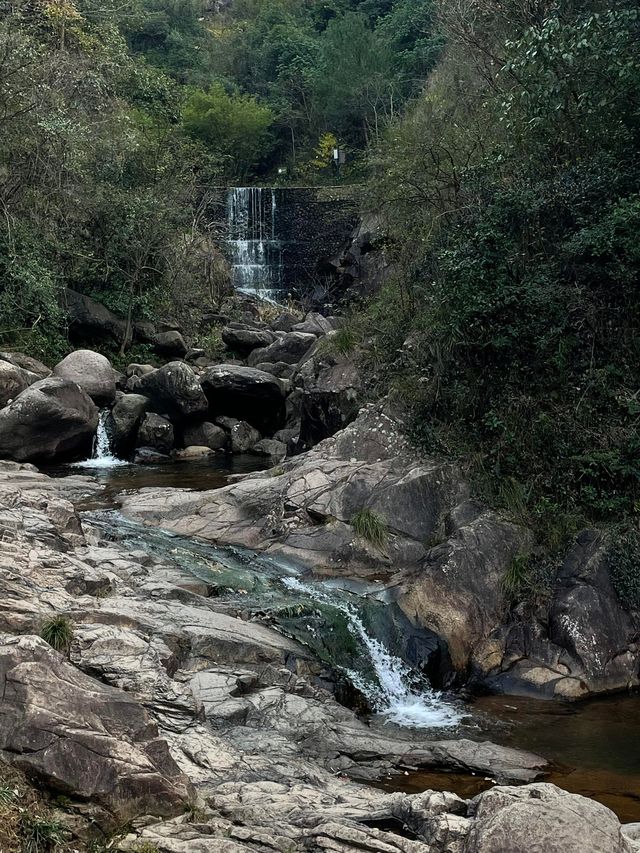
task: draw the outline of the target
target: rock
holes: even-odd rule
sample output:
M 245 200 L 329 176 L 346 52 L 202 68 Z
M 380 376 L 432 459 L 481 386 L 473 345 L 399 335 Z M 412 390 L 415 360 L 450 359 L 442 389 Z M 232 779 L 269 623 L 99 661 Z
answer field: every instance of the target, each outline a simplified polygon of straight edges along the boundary
M 299 323 L 301 318 L 290 312 L 282 312 L 270 325 L 271 329 L 275 331 L 281 331 L 287 333 L 292 331 L 295 324 Z
M 316 335 L 300 332 L 291 332 L 285 334 L 267 347 L 253 350 L 248 357 L 249 366 L 264 362 L 284 362 L 290 364 L 296 364 L 311 348 L 317 341 Z
M 358 370 L 351 360 L 335 356 L 327 352 L 317 352 L 302 365 L 296 376 L 296 382 L 302 391 L 300 403 L 300 446 L 305 449 L 334 434 L 354 420 L 359 410 L 361 400 L 360 389 L 361 382 Z
M 189 349 L 185 356 L 185 360 L 193 363 L 197 363 L 201 359 L 206 357 L 206 353 L 204 349 L 191 347 L 193 348 Z
M 247 422 L 224 416 L 216 419 L 216 423 L 228 431 L 230 447 L 232 453 L 246 453 L 255 445 L 260 441 L 260 433 Z
M 510 787 L 498 787 L 481 794 L 473 800 L 469 810 L 473 823 L 463 848 L 464 853 L 630 853 L 632 848 L 622 834 L 619 822 L 613 813 L 606 807 L 589 799 L 564 791 L 551 784 L 538 783 L 524 788 Z
M 20 394 L 16 399 L 0 412 L 0 457 L 7 457 L 20 461 L 62 459 L 81 454 L 89 454 L 98 423 L 98 410 L 88 395 L 76 384 L 57 377 L 51 377 L 36 382 Z
M 207 399 L 192 368 L 183 362 L 173 361 L 156 370 L 141 377 L 136 389 L 137 392 L 149 398 L 150 402 L 150 408 L 156 413 L 166 415 L 174 420 L 192 418 L 207 412 L 208 408 Z
M 278 379 L 269 374 L 250 367 L 224 364 L 206 369 L 201 380 L 202 387 L 209 402 L 209 410 L 213 416 L 225 415 L 248 421 L 254 427 L 265 433 L 270 433 L 284 425 L 285 406 L 283 389 Z
M 3 684 L 2 711 L 0 715 L 0 751 L 4 759 L 50 789 L 100 805 L 120 820 L 126 821 L 141 814 L 174 815 L 182 811 L 191 795 L 190 785 L 173 760 L 165 742 L 158 737 L 157 728 L 145 710 L 123 692 L 103 684 L 78 671 L 39 638 L 34 636 L 14 637 L 0 634 L 0 680 Z
M 200 319 L 200 326 L 205 329 L 228 324 L 230 318 L 227 314 L 217 313 L 205 313 Z
M 325 335 L 333 330 L 332 324 L 321 314 L 317 312 L 309 312 L 306 316 L 304 321 L 296 324 L 292 327 L 292 331 L 314 334 L 317 338 Z
M 106 425 L 115 455 L 121 458 L 127 457 L 134 449 L 140 423 L 149 405 L 149 401 L 146 397 L 139 394 L 125 394 L 117 400 L 108 417 Z
M 126 333 L 126 323 L 98 301 L 67 288 L 63 291 L 62 300 L 62 306 L 67 314 L 70 334 L 77 339 L 93 341 L 96 338 L 109 339 L 121 345 Z
M 147 464 L 152 465 L 165 463 L 170 461 L 170 457 L 167 453 L 162 453 L 149 447 L 140 447 L 135 450 L 133 461 L 136 464 Z
M 145 414 L 140 426 L 137 437 L 137 448 L 150 448 L 163 454 L 168 454 L 174 445 L 174 431 L 171 422 L 160 416 L 154 413 Z
M 131 363 L 126 367 L 125 374 L 127 378 L 134 376 L 140 377 L 153 372 L 156 368 L 150 364 L 145 364 Z
M 277 431 L 272 438 L 286 445 L 288 455 L 292 455 L 298 451 L 298 446 L 300 429 L 298 425 L 291 428 L 287 428 Z
M 176 450 L 173 455 L 176 460 L 181 461 L 187 461 L 193 459 L 202 458 L 211 455 L 213 451 L 207 446 L 189 445 L 183 449 Z
M 228 348 L 243 356 L 247 355 L 254 349 L 267 347 L 275 340 L 275 336 L 269 331 L 262 331 L 251 329 L 238 329 L 227 326 L 222 329 L 222 340 Z
M 115 373 L 108 359 L 102 355 L 91 350 L 76 350 L 68 355 L 54 367 L 54 375 L 71 382 L 77 383 L 92 399 L 98 406 L 106 406 L 114 401 L 116 393 L 116 380 Z
M 154 347 L 158 353 L 165 356 L 181 358 L 185 356 L 189 349 L 181 333 L 177 330 L 159 331 L 155 336 L 153 340 Z
M 51 370 L 41 362 L 36 359 L 22 353 L 16 352 L 0 352 L 0 360 L 5 361 L 28 372 L 28 373 L 33 374 L 38 378 L 46 378 L 51 375 Z
M 207 421 L 196 425 L 186 427 L 183 433 L 185 445 L 198 445 L 207 447 L 213 450 L 224 449 L 227 443 L 227 434 L 223 428 Z
M 295 367 L 284 362 L 278 362 L 274 363 L 266 362 L 261 362 L 255 366 L 255 369 L 268 373 L 281 379 L 289 379 L 292 375 Z
M 155 325 L 149 321 L 138 321 L 134 323 L 134 335 L 135 339 L 143 343 L 153 343 L 157 332 Z
M 287 451 L 287 445 L 279 441 L 271 439 L 262 439 L 251 448 L 251 453 L 261 456 L 266 456 L 277 462 L 285 458 Z
M 10 401 L 14 399 L 31 384 L 30 376 L 25 370 L 6 361 L 0 361 L 0 408 L 6 406 Z

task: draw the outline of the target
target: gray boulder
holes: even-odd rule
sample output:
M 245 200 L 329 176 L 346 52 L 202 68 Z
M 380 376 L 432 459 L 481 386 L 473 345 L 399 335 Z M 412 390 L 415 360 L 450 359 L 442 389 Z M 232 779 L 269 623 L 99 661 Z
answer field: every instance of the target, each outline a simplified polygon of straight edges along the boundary
M 222 333 L 222 339 L 227 347 L 243 356 L 247 355 L 254 349 L 267 347 L 275 340 L 275 336 L 269 331 L 251 329 L 247 328 L 238 329 L 228 326 L 223 328 Z
M 186 355 L 189 349 L 181 333 L 176 330 L 170 330 L 157 333 L 153 340 L 154 347 L 158 353 L 165 356 L 182 358 Z
M 154 371 L 156 368 L 150 364 L 130 363 L 125 370 L 125 374 L 127 378 L 134 376 L 143 376 Z
M 154 413 L 146 413 L 142 421 L 138 432 L 137 441 L 137 448 L 150 448 L 164 454 L 168 454 L 174 446 L 174 433 L 173 426 L 170 421 Z
M 202 387 L 209 402 L 209 411 L 215 416 L 225 415 L 248 421 L 252 426 L 265 433 L 273 432 L 284 425 L 285 411 L 284 392 L 279 380 L 271 375 L 253 368 L 237 365 L 222 364 L 206 369 L 201 380 Z
M 124 457 L 129 455 L 135 446 L 139 425 L 149 405 L 149 400 L 144 396 L 137 394 L 125 394 L 117 400 L 108 417 L 106 426 L 111 439 L 113 449 L 117 457 Z
M 0 359 L 24 370 L 40 379 L 49 377 L 52 371 L 48 367 L 38 360 L 22 353 L 16 352 L 0 352 Z
M 91 350 L 76 350 L 67 356 L 54 367 L 54 375 L 71 382 L 75 382 L 93 399 L 96 404 L 101 406 L 110 404 L 115 399 L 116 391 L 116 375 L 108 359 L 104 356 Z
M 2 709 L 0 716 L 0 753 L 6 761 L 52 790 L 97 804 L 123 821 L 141 814 L 170 816 L 182 812 L 192 792 L 189 784 L 171 757 L 166 741 L 159 738 L 156 726 L 143 707 L 124 692 L 103 684 L 80 672 L 39 638 L 32 636 L 16 637 L 0 634 L 0 680 L 3 684 Z
M 295 377 L 295 381 L 302 393 L 300 399 L 300 444 L 302 448 L 309 448 L 343 428 L 353 421 L 358 413 L 361 401 L 361 382 L 358 370 L 351 360 L 318 350 L 303 363 Z
M 296 324 L 292 327 L 292 331 L 314 334 L 318 337 L 325 335 L 333 330 L 331 322 L 321 314 L 317 312 L 309 312 L 306 316 L 304 321 Z
M 253 365 L 263 362 L 285 362 L 289 364 L 296 364 L 311 348 L 318 341 L 315 335 L 302 332 L 289 332 L 265 348 L 253 350 L 248 357 L 248 364 Z
M 99 302 L 89 297 L 67 288 L 63 293 L 61 301 L 63 309 L 66 311 L 70 333 L 73 338 L 82 340 L 109 339 L 120 344 L 126 335 L 126 323 L 103 305 Z
M 246 453 L 261 440 L 260 433 L 247 422 L 227 417 L 221 417 L 216 419 L 216 423 L 228 431 L 230 448 L 232 453 Z
M 20 461 L 60 459 L 82 454 L 88 455 L 98 422 L 98 410 L 87 393 L 75 383 L 69 382 L 59 377 L 52 377 L 36 382 L 20 394 L 16 399 L 0 412 L 0 457 L 6 457 Z
M 203 446 L 215 450 L 222 449 L 226 446 L 227 440 L 227 434 L 223 428 L 210 422 L 205 422 L 185 428 L 183 435 L 185 447 L 190 445 Z
M 8 362 L 0 361 L 0 408 L 6 406 L 10 401 L 14 399 L 31 384 L 35 381 L 35 377 L 30 381 L 30 375 L 23 369 Z
M 150 408 L 158 414 L 164 414 L 175 420 L 186 419 L 207 413 L 208 405 L 207 399 L 192 368 L 183 362 L 173 361 L 158 369 L 141 376 L 134 390 L 150 399 Z

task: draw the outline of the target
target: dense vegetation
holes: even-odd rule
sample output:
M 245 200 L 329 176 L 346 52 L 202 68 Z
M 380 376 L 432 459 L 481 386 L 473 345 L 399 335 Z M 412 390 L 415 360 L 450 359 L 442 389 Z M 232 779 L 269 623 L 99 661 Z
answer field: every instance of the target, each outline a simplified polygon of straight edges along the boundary
M 377 394 L 390 388 L 410 407 L 416 437 L 426 449 L 468 460 L 488 496 L 522 520 L 538 522 L 554 541 L 586 519 L 615 521 L 638 512 L 640 461 L 640 372 L 639 303 L 640 164 L 637 158 L 640 126 L 640 9 L 633 3 L 569 2 L 556 3 L 489 0 L 455 4 L 442 1 L 441 25 L 448 49 L 423 93 L 400 122 L 392 125 L 374 158 L 375 171 L 370 189 L 387 235 L 387 250 L 395 265 L 395 279 L 371 306 L 363 333 L 368 341 L 367 365 L 378 364 L 371 378 Z

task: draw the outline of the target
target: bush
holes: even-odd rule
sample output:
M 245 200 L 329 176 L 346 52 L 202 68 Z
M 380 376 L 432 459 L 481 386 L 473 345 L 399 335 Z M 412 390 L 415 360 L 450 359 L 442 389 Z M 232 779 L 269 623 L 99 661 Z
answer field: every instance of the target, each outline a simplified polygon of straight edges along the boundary
M 57 651 L 64 652 L 68 651 L 73 639 L 73 628 L 72 623 L 66 616 L 58 616 L 48 619 L 43 625 L 41 631 L 41 638 Z
M 364 508 L 353 516 L 350 523 L 355 533 L 362 538 L 366 540 L 379 549 L 383 549 L 387 542 L 388 538 L 388 531 L 386 520 L 380 515 L 366 508 Z
M 613 534 L 607 557 L 608 567 L 612 584 L 621 604 L 628 610 L 640 609 L 640 532 L 634 528 L 618 528 Z
M 51 853 L 60 844 L 64 841 L 64 829 L 60 821 L 51 818 L 43 817 L 26 811 L 20 816 L 21 832 L 23 839 L 23 853 Z

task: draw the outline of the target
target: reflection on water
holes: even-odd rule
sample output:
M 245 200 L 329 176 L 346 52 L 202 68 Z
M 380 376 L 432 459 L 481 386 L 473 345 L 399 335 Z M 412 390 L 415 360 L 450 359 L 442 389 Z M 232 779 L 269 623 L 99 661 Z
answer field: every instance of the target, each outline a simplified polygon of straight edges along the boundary
M 545 779 L 571 792 L 591 797 L 613 810 L 623 822 L 640 821 L 640 696 L 624 694 L 575 704 L 507 696 L 486 696 L 477 699 L 473 707 L 486 722 L 485 737 L 501 744 L 532 751 L 545 757 L 552 765 L 552 773 Z M 386 780 L 382 784 L 387 789 L 414 792 L 429 789 L 452 790 L 464 797 L 470 797 L 491 786 L 491 782 L 469 774 L 415 773 L 408 776 Z
M 247 454 L 231 455 L 220 453 L 200 459 L 170 462 L 153 465 L 127 465 L 95 468 L 90 466 L 84 472 L 77 464 L 73 466 L 67 465 L 41 469 L 46 473 L 55 477 L 65 476 L 71 473 L 88 473 L 106 486 L 104 491 L 93 496 L 78 508 L 83 509 L 109 508 L 116 505 L 115 497 L 121 492 L 132 491 L 147 487 L 158 487 L 187 488 L 197 490 L 206 490 L 220 488 L 228 484 L 231 475 L 244 474 L 269 468 L 272 464 L 267 458 Z

